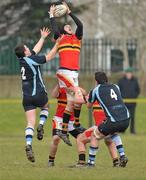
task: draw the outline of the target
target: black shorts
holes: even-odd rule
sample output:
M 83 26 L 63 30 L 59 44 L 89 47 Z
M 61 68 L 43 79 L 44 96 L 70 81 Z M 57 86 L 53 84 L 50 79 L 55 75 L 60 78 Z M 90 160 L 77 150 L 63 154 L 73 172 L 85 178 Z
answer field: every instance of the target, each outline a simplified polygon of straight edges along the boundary
M 111 120 L 107 119 L 107 120 L 102 123 L 102 124 L 98 126 L 98 130 L 104 135 L 106 136 L 112 134 L 116 133 L 117 132 L 123 132 L 127 129 L 129 125 L 129 121 L 130 119 L 125 120 L 116 122 L 112 122 Z
M 80 134 L 82 134 L 76 129 L 73 130 L 68 132 L 75 138 L 78 138 L 76 137 Z M 52 134 L 53 136 L 58 135 L 58 132 L 62 130 L 57 129 L 53 129 Z
M 42 92 L 41 92 L 34 96 L 28 96 L 24 95 L 23 97 L 23 101 L 22 103 L 25 111 L 30 111 L 28 110 L 36 109 L 37 107 L 41 108 L 45 106 L 43 105 L 46 105 L 48 101 L 47 93 L 44 91 Z

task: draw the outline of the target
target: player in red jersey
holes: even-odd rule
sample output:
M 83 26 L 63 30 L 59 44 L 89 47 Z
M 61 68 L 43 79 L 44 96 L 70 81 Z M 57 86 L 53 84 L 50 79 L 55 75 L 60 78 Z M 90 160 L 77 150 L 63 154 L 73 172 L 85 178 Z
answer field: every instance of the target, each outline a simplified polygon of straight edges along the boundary
M 67 102 L 66 94 L 66 90 L 63 88 L 59 88 L 59 85 L 58 85 L 53 89 L 52 93 L 52 97 L 55 98 L 57 98 L 57 107 L 55 115 L 53 118 L 53 123 L 52 140 L 50 150 L 48 165 L 50 168 L 50 166 L 54 166 L 54 162 L 56 153 L 57 153 L 58 145 L 60 141 L 60 137 L 58 136 L 58 132 L 62 130 L 63 115 Z M 72 112 L 68 125 L 68 130 L 71 135 L 75 138 L 78 138 L 76 137 L 86 129 L 81 128 L 83 129 L 75 128 L 74 125 L 74 115 Z
M 51 6 L 49 14 L 50 14 L 50 20 L 51 24 L 54 34 L 54 38 L 57 39 L 58 37 L 62 37 L 59 46 L 58 50 L 59 54 L 59 61 L 60 65 L 59 66 L 59 70 L 57 71 L 57 75 L 59 82 L 60 87 L 65 87 L 67 90 L 67 105 L 64 112 L 63 117 L 62 131 L 59 135 L 64 141 L 66 144 L 71 145 L 71 143 L 67 135 L 68 123 L 71 115 L 74 110 L 75 122 L 76 120 L 76 125 L 79 126 L 80 106 L 81 108 L 80 103 L 83 103 L 84 101 L 82 93 L 79 87 L 78 80 L 78 70 L 80 69 L 79 64 L 80 54 L 82 35 L 83 37 L 83 25 L 81 21 L 73 14 L 66 3 L 64 2 L 68 10 L 67 12 L 68 14 L 74 21 L 77 26 L 76 32 L 74 33 L 70 25 L 68 24 L 63 25 L 63 26 L 60 31 L 59 29 L 54 18 L 55 5 Z
M 74 166 L 77 167 L 81 167 L 86 165 L 85 159 L 86 160 L 85 156 L 86 150 L 86 146 L 85 148 L 86 143 L 90 142 L 91 136 L 96 126 L 99 126 L 105 119 L 105 114 L 98 101 L 95 101 L 93 105 L 93 115 L 95 123 L 95 124 L 96 125 L 88 129 L 78 136 L 77 140 L 77 144 L 78 148 L 79 158 L 78 163 Z M 113 135 L 106 138 L 105 139 L 105 143 L 107 146 L 110 154 L 113 161 L 113 167 L 117 167 L 122 166 L 120 167 L 125 167 L 127 162 L 123 161 L 124 157 L 125 159 L 125 154 L 122 142 L 120 136 L 116 134 Z M 87 164 L 88 166 L 93 167 L 95 166 L 95 159 L 98 148 L 97 143 L 96 145 L 95 143 L 93 147 L 90 143 L 89 152 L 89 158 Z M 117 153 L 118 150 L 120 157 L 120 162 Z

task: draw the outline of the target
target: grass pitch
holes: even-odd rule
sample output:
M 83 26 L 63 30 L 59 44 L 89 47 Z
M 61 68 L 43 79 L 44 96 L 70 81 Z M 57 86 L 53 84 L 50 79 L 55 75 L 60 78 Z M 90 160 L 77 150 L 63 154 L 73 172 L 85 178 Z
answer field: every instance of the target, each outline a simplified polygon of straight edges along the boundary
M 49 150 L 49 146 L 51 141 L 51 119 L 54 114 L 55 110 L 55 104 L 51 104 L 50 111 L 50 116 L 48 121 L 45 127 L 45 137 L 41 142 L 36 139 L 36 133 L 33 142 L 33 149 L 35 153 L 36 163 L 32 164 L 26 159 L 24 150 L 25 142 L 24 136 L 25 120 L 24 112 L 23 111 L 20 100 L 0 100 L 0 180 L 95 180 L 93 179 L 100 180 L 146 180 L 146 122 L 145 104 L 139 104 L 137 108 L 136 120 L 137 130 L 137 135 L 130 135 L 127 129 L 126 134 L 122 135 L 122 138 L 129 161 L 127 168 L 113 168 L 111 159 L 109 155 L 106 147 L 102 141 L 101 144 L 100 149 L 97 155 L 96 167 L 92 169 L 87 168 L 79 169 L 71 169 L 67 167 L 75 163 L 76 163 L 78 157 L 76 149 L 75 141 L 72 137 L 71 139 L 73 143 L 73 147 L 69 147 L 62 142 L 60 144 L 56 158 L 55 167 L 51 168 L 48 168 L 47 165 Z M 88 121 L 88 113 L 86 107 L 83 107 L 81 118 L 82 124 L 87 127 Z

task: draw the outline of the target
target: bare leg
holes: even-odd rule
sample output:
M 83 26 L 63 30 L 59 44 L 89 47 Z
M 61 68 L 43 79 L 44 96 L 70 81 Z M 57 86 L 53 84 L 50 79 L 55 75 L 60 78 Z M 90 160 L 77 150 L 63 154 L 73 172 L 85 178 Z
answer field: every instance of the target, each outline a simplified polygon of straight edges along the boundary
M 53 137 L 50 148 L 50 156 L 55 157 L 55 156 L 57 152 L 58 145 L 60 142 L 60 137 L 56 135 L 54 136 Z
M 94 127 L 90 128 L 83 133 L 78 136 L 77 139 L 77 145 L 79 157 L 78 163 L 81 164 L 85 164 L 86 158 L 85 154 L 86 152 L 86 144 L 90 142 L 90 137 L 92 136 L 90 136 L 94 128 L 92 128 Z
M 49 167 L 54 166 L 54 162 L 58 147 L 58 145 L 60 142 L 60 137 L 58 135 L 54 135 L 56 136 L 53 136 L 52 143 L 51 141 L 50 151 L 48 165 Z
M 117 152 L 116 147 L 114 143 L 110 138 L 106 138 L 105 140 L 105 144 L 107 145 L 109 152 L 113 161 L 113 167 L 119 167 L 119 161 Z
M 25 127 L 32 127 L 34 130 L 34 128 L 36 121 L 36 110 L 34 109 L 32 110 L 26 111 L 25 114 L 26 114 L 27 126 Z
M 69 97 L 67 93 L 67 105 L 64 112 L 63 116 L 62 131 L 62 132 L 58 134 L 59 136 L 67 145 L 72 146 L 71 142 L 70 142 L 68 134 L 67 135 L 68 129 L 68 125 L 71 115 L 73 111 L 73 102 L 70 98 L 69 100 L 70 95 Z

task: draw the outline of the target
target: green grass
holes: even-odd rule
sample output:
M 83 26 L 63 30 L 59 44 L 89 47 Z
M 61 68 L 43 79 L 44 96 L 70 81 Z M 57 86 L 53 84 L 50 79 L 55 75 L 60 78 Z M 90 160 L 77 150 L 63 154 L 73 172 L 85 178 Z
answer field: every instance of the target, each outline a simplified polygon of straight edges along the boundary
M 7 101 L 0 100 L 0 180 L 18 180 L 16 179 L 25 180 L 80 180 L 84 179 L 85 180 L 118 180 L 146 180 L 146 132 L 146 122 L 145 104 L 139 104 L 137 108 L 136 120 L 137 130 L 137 135 L 130 135 L 128 131 L 122 136 L 123 142 L 125 146 L 126 153 L 129 159 L 128 167 L 124 168 L 112 168 L 112 162 L 109 155 L 106 147 L 102 141 L 101 143 L 100 150 L 97 155 L 96 168 L 92 169 L 71 169 L 67 167 L 75 163 L 76 163 L 78 155 L 77 154 L 75 142 L 73 138 L 71 138 L 74 146 L 73 147 L 69 147 L 62 142 L 60 144 L 56 158 L 56 166 L 49 169 L 47 166 L 49 147 L 51 140 L 51 120 L 55 110 L 55 104 L 51 104 L 50 117 L 45 127 L 45 137 L 42 142 L 38 142 L 35 136 L 33 146 L 35 154 L 36 159 L 36 163 L 32 164 L 28 162 L 25 156 L 24 148 L 25 144 L 24 134 L 25 122 L 25 118 L 23 110 L 20 101 L 11 100 Z M 81 119 L 83 124 L 87 127 L 88 119 L 88 115 L 86 107 L 84 107 L 82 112 Z

